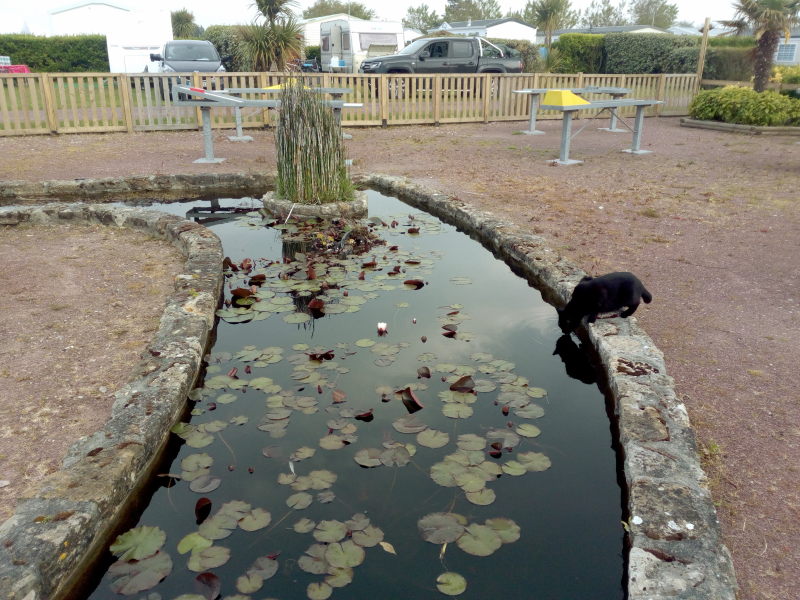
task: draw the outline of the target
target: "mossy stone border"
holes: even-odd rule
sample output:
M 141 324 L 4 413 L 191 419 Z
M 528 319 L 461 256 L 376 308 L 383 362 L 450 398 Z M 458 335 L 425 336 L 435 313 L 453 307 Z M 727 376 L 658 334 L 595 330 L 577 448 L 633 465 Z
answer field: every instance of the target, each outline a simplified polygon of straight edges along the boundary
M 169 438 L 169 430 L 186 410 L 186 398 L 200 373 L 202 359 L 209 344 L 223 287 L 221 240 L 206 227 L 160 211 L 86 204 L 48 204 L 37 207 L 0 210 L 0 224 L 7 226 L 22 224 L 98 223 L 111 227 L 128 227 L 170 241 L 186 258 L 155 333 L 127 384 L 116 392 L 111 417 L 102 430 L 77 442 L 70 448 L 60 471 L 49 476 L 31 495 L 19 503 L 15 512 L 0 528 L 0 596 L 5 600 L 49 600 L 66 596 L 96 555 L 105 548 L 112 533 L 157 464 Z

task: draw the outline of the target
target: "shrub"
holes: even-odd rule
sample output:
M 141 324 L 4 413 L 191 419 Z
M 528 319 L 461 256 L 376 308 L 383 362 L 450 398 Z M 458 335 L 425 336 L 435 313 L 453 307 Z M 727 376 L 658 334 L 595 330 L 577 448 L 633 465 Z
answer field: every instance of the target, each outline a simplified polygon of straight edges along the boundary
M 612 73 L 644 74 L 669 72 L 665 67 L 669 61 L 670 52 L 678 48 L 695 46 L 698 38 L 694 36 L 681 36 L 666 34 L 615 33 L 605 35 L 605 73 Z
M 311 59 L 316 59 L 318 64 L 321 64 L 321 51 L 319 45 L 310 45 L 305 47 L 305 55 L 306 59 L 313 60 Z
M 227 71 L 237 72 L 243 70 L 237 59 L 237 49 L 238 39 L 236 33 L 236 27 L 227 25 L 213 25 L 204 30 L 203 39 L 210 41 L 216 48 Z
M 54 36 L 50 37 L 18 34 L 0 35 L 0 55 L 9 55 L 15 64 L 27 64 L 33 71 L 42 72 L 108 72 L 109 68 L 106 39 L 103 35 Z
M 701 91 L 695 98 L 689 108 L 691 118 L 703 120 L 717 120 L 729 123 L 764 126 L 796 125 L 800 124 L 800 100 L 790 98 L 769 90 L 760 93 L 748 88 L 729 86 L 723 88 Z
M 512 57 L 515 52 L 518 53 L 523 62 L 523 72 L 534 72 L 537 64 L 538 55 L 538 50 L 536 45 L 527 40 L 515 40 L 491 38 L 487 40 L 498 46 L 506 52 L 510 48 Z
M 790 84 L 800 84 L 800 65 L 794 65 L 792 66 L 774 66 L 771 81 L 776 82 Z
M 605 35 L 598 34 L 563 34 L 553 46 L 558 49 L 562 61 L 559 66 L 562 72 L 569 73 L 583 72 L 588 73 L 603 73 Z

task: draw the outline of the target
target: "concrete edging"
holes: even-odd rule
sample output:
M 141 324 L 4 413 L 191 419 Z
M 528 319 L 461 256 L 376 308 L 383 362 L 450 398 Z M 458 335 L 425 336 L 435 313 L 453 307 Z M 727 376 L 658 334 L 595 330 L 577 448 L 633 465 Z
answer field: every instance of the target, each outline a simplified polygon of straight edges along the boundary
M 198 364 L 209 335 L 221 283 L 221 249 L 215 235 L 195 233 L 192 229 L 209 230 L 156 211 L 61 205 L 7 212 L 45 220 L 73 220 L 85 216 L 102 222 L 157 229 L 160 234 L 201 250 L 202 258 L 190 258 L 151 349 L 157 349 L 159 356 L 147 357 L 140 366 L 138 384 L 119 391 L 110 423 L 104 430 L 77 443 L 65 461 L 66 469 L 50 478 L 39 495 L 24 502 L 13 517 L 0 527 L 0 586 L 11 590 L 5 597 L 16 600 L 43 600 L 54 596 L 46 591 L 80 567 L 97 540 L 98 523 L 109 524 L 123 498 L 135 491 L 136 477 L 146 472 L 145 449 L 164 443 L 168 429 L 180 413 L 197 371 L 190 377 L 191 364 Z M 604 320 L 587 328 L 587 333 L 603 363 L 619 426 L 627 492 L 628 524 L 628 599 L 633 600 L 734 600 L 737 587 L 731 557 L 722 542 L 718 519 L 697 454 L 695 440 L 684 405 L 678 400 L 672 379 L 667 375 L 663 356 L 633 318 Z M 395 195 L 468 232 L 532 282 L 555 304 L 564 304 L 584 272 L 546 246 L 544 239 L 454 198 L 430 192 L 403 178 L 374 174 L 360 178 L 364 184 Z M 194 334 L 191 344 L 160 337 L 183 320 Z M 151 386 L 160 386 L 171 399 L 166 403 Z M 113 478 L 125 487 L 119 490 L 103 482 Z M 0 191 L 0 201 L 13 196 Z M 262 193 L 253 188 L 243 193 Z M 99 478 L 97 467 L 105 469 Z
M 162 316 L 159 329 L 136 366 L 128 383 L 116 392 L 111 417 L 103 429 L 74 443 L 66 456 L 61 470 L 49 476 L 31 495 L 19 503 L 14 514 L 0 526 L 0 598 L 11 600 L 49 600 L 67 593 L 93 557 L 102 549 L 166 445 L 169 429 L 179 420 L 186 407 L 186 398 L 200 372 L 201 362 L 210 340 L 223 285 L 221 240 L 205 227 L 160 211 L 84 204 L 49 204 L 37 207 L 0 210 L 0 225 L 92 222 L 115 227 L 129 227 L 168 240 L 187 257 Z
M 628 490 L 628 600 L 734 600 L 737 589 L 732 560 L 722 541 L 719 523 L 698 457 L 694 436 L 685 407 L 677 398 L 672 378 L 667 375 L 663 355 L 633 318 L 601 320 L 586 328 L 588 335 L 602 361 L 618 419 L 625 478 Z M 431 193 L 405 179 L 377 174 L 363 177 L 364 184 L 392 194 L 472 234 L 518 272 L 534 282 L 547 298 L 560 305 L 567 303 L 573 288 L 586 273 L 547 247 L 543 238 L 528 234 L 512 223 L 498 219 L 490 213 L 473 210 L 467 203 L 439 194 Z

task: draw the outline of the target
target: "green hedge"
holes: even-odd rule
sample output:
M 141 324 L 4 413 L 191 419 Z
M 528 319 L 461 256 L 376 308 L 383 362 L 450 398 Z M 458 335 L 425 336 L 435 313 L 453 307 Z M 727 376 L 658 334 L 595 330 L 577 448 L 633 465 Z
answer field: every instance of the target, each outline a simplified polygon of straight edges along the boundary
M 558 72 L 573 73 L 579 72 L 588 73 L 602 73 L 604 67 L 605 45 L 605 35 L 599 34 L 563 34 L 552 46 L 559 52 Z
M 9 55 L 14 64 L 27 64 L 33 72 L 109 72 L 109 66 L 106 39 L 103 35 L 54 36 L 50 37 L 19 34 L 0 35 L 0 55 Z
M 605 35 L 605 72 L 612 74 L 632 74 L 639 73 L 646 74 L 672 72 L 666 68 L 670 61 L 670 54 L 677 49 L 696 45 L 698 39 L 694 36 L 680 36 L 668 34 L 646 34 L 616 33 Z
M 533 72 L 537 63 L 538 56 L 538 50 L 536 45 L 527 40 L 513 40 L 507 39 L 487 38 L 487 40 L 505 50 L 509 48 L 514 51 L 518 52 L 523 63 L 523 72 Z
M 692 118 L 702 120 L 714 120 L 738 124 L 764 126 L 800 125 L 800 99 L 794 99 L 769 90 L 759 93 L 749 88 L 727 87 L 701 91 L 695 98 L 689 108 L 689 113 Z
M 212 25 L 205 29 L 203 33 L 203 39 L 210 41 L 216 48 L 220 56 L 223 65 L 228 72 L 238 72 L 246 70 L 238 62 L 236 49 L 238 42 L 236 30 L 236 26 L 224 25 Z

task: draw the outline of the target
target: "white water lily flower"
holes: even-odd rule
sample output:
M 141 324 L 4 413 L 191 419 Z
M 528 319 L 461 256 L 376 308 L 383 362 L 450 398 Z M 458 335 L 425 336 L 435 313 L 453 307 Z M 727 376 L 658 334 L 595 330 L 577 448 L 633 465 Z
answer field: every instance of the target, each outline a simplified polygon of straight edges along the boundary
M 379 336 L 385 335 L 387 332 L 387 324 L 384 322 L 379 322 L 377 325 L 377 331 Z

